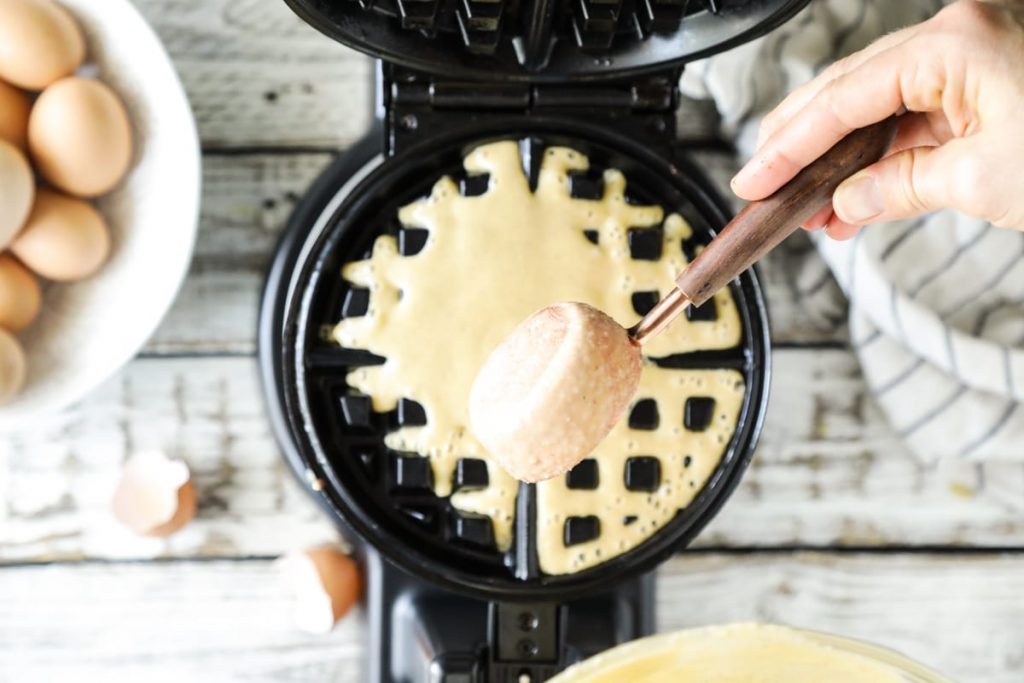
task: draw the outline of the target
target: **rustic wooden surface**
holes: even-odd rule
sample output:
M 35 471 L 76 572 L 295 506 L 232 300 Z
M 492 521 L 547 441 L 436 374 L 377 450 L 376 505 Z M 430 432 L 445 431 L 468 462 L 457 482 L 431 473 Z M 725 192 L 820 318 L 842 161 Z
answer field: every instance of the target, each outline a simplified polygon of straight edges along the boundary
M 301 637 L 281 621 L 285 601 L 274 583 L 270 559 L 290 548 L 333 538 L 336 532 L 304 495 L 283 464 L 266 423 L 253 354 L 257 303 L 264 269 L 285 220 L 308 184 L 368 124 L 372 89 L 370 60 L 329 41 L 294 18 L 280 0 L 135 0 L 171 52 L 196 112 L 205 152 L 201 230 L 192 271 L 173 310 L 140 357 L 90 399 L 38 429 L 0 441 L 0 676 L 0 680 L 357 681 L 364 637 L 362 620 L 349 620 L 327 638 Z M 734 497 L 696 543 L 697 551 L 674 558 L 659 571 L 659 629 L 745 619 L 776 621 L 866 638 L 903 650 L 966 682 L 1007 683 L 1024 679 L 1024 466 L 959 462 L 924 468 L 900 443 L 872 403 L 846 340 L 844 310 L 833 283 L 805 238 L 797 235 L 763 264 L 776 348 L 771 408 L 758 454 Z M 197 521 L 168 540 L 141 539 L 120 528 L 109 516 L 110 493 L 127 454 L 156 447 L 190 463 L 200 497 Z M 713 112 L 706 103 L 686 103 L 680 117 L 681 135 L 700 144 L 694 156 L 723 184 L 733 168 L 732 156 L 716 138 Z
M 297 634 L 281 616 L 287 611 L 271 561 L 260 559 L 232 561 L 27 566 L 7 568 L 0 583 L 0 681 L 62 681 L 232 683 L 312 682 L 359 683 L 366 622 L 359 612 L 326 637 Z M 668 630 L 733 621 L 767 621 L 839 633 L 878 642 L 972 682 L 1019 683 L 1022 652 L 1020 624 L 1024 619 L 1024 573 L 1017 558 L 995 554 L 844 554 L 803 552 L 742 554 L 700 553 L 676 556 L 660 570 L 658 630 Z

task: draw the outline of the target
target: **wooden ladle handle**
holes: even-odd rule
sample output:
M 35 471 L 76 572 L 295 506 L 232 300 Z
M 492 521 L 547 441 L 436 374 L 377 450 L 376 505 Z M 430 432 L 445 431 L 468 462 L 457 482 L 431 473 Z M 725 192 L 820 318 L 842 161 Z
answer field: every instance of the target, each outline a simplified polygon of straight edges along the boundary
M 883 121 L 852 132 L 773 194 L 763 200 L 751 202 L 739 213 L 677 278 L 676 284 L 693 305 L 700 305 L 763 256 L 830 201 L 835 190 L 842 181 L 880 159 L 891 144 L 896 132 L 898 117 L 894 116 Z

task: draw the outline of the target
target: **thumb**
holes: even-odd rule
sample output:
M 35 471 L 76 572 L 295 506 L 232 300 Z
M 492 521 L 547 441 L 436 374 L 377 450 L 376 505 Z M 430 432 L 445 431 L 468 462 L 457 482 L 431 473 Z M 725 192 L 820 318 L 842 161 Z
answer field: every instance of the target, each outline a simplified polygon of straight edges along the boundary
M 953 173 L 952 145 L 948 144 L 938 147 L 920 147 L 903 150 L 880 161 L 852 176 L 839 185 L 832 197 L 835 214 L 844 222 L 855 225 L 901 219 L 925 213 L 949 206 L 948 179 Z

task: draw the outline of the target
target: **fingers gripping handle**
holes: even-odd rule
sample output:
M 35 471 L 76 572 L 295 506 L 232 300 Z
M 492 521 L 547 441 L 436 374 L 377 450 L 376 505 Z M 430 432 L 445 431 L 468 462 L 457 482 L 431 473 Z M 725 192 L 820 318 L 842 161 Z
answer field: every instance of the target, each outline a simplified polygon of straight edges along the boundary
M 882 158 L 895 136 L 898 118 L 894 116 L 883 121 L 852 132 L 773 194 L 763 200 L 752 202 L 745 207 L 677 278 L 676 285 L 693 304 L 698 306 L 752 265 L 830 201 L 835 190 L 842 181 Z

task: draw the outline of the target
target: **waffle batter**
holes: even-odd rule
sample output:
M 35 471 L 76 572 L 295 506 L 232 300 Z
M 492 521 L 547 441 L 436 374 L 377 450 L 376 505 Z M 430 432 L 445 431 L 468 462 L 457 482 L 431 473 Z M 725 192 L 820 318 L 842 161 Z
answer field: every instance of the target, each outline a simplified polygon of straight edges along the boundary
M 815 641 L 812 636 L 785 627 L 751 624 L 738 624 L 677 632 L 643 639 L 608 651 L 567 670 L 550 682 L 553 683 L 737 683 L 907 683 L 905 679 L 891 668 L 860 655 L 844 652 Z
M 743 375 L 729 370 L 689 371 L 672 370 L 646 365 L 637 394 L 637 400 L 654 399 L 662 416 L 682 416 L 686 399 L 692 395 L 715 396 L 715 411 L 708 429 L 698 432 L 686 430 L 680 421 L 651 431 L 631 430 L 627 421 L 620 422 L 592 454 L 598 469 L 598 487 L 592 490 L 570 489 L 564 476 L 537 483 L 538 556 L 541 570 L 549 574 L 562 574 L 582 570 L 635 547 L 672 519 L 678 510 L 689 504 L 716 467 L 736 425 L 744 395 Z M 624 474 L 629 456 L 646 454 L 658 456 L 661 477 L 657 488 L 650 492 L 627 490 Z M 597 517 L 601 531 L 594 540 L 569 546 L 565 546 L 563 530 L 567 519 L 573 517 Z
M 537 309 L 557 301 L 582 301 L 601 309 L 623 324 L 637 318 L 630 299 L 634 291 L 665 291 L 686 261 L 680 245 L 692 232 L 679 215 L 664 216 L 661 207 L 633 205 L 625 200 L 625 178 L 615 169 L 603 173 L 604 195 L 596 201 L 571 197 L 569 173 L 588 169 L 588 158 L 569 148 L 547 148 L 534 192 L 528 185 L 517 143 L 509 141 L 478 146 L 464 159 L 468 174 L 489 174 L 489 189 L 480 196 L 462 197 L 453 179 L 444 176 L 435 185 L 430 196 L 403 208 L 398 216 L 403 226 L 429 230 L 426 246 L 416 255 L 401 256 L 394 236 L 378 236 L 370 259 L 346 265 L 342 274 L 350 283 L 370 289 L 368 314 L 341 320 L 333 336 L 344 347 L 366 349 L 387 359 L 383 365 L 356 369 L 347 376 L 350 386 L 372 397 L 374 411 L 390 411 L 403 396 L 424 405 L 428 425 L 398 429 L 385 438 L 389 448 L 420 453 L 430 458 L 436 495 L 449 496 L 455 509 L 491 517 L 499 549 L 510 548 L 517 483 L 495 464 L 468 430 L 467 403 L 473 380 L 490 351 L 523 319 Z M 601 446 L 602 485 L 596 492 L 573 492 L 565 497 L 553 481 L 541 487 L 538 504 L 540 568 L 554 574 L 574 571 L 624 551 L 650 535 L 698 492 L 723 454 L 736 423 L 743 392 L 742 377 L 733 371 L 669 371 L 646 365 L 640 393 L 657 398 L 664 416 L 657 430 L 641 433 L 620 424 Z M 726 289 L 716 294 L 716 321 L 679 320 L 644 349 L 649 356 L 657 357 L 701 349 L 735 348 L 741 340 L 741 324 L 731 294 Z M 611 471 L 636 451 L 665 459 L 661 486 L 653 493 L 624 492 L 613 483 L 623 476 Z M 562 519 L 583 512 L 610 515 L 597 543 L 558 550 Z M 694 393 L 715 399 L 714 428 L 688 439 L 681 423 L 682 404 Z M 631 259 L 627 230 L 663 225 L 663 254 L 659 260 Z M 488 462 L 489 484 L 483 489 L 452 491 L 453 472 L 459 458 L 480 458 Z M 643 517 L 628 528 L 621 524 L 625 514 Z M 597 232 L 597 245 L 587 239 L 585 231 Z

